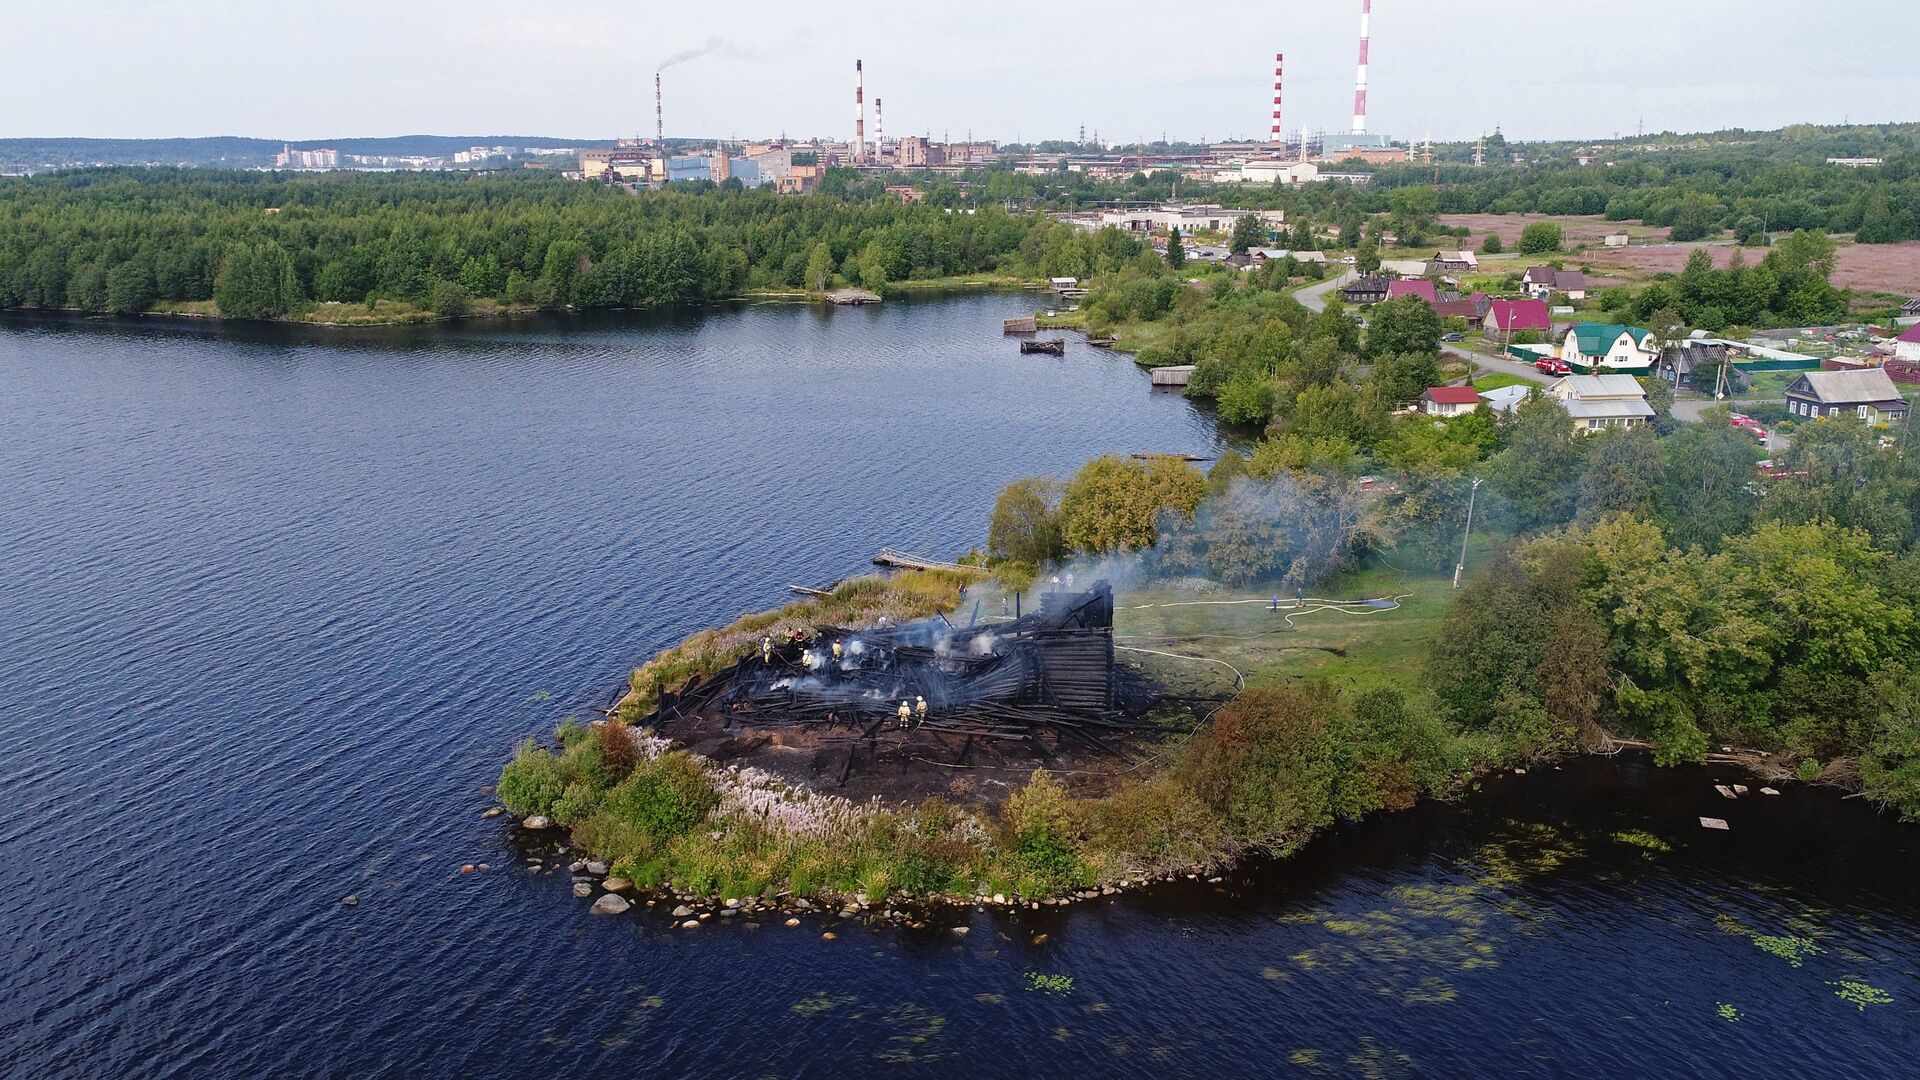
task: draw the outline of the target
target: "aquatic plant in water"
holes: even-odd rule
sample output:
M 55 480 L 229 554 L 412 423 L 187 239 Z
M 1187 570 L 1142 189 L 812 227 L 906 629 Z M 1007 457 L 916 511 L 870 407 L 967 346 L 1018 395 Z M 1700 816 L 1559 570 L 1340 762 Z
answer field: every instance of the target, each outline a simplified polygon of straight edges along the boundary
M 1857 1006 L 1860 1012 L 1864 1012 L 1867 1006 L 1889 1004 L 1893 1001 L 1892 995 L 1863 981 L 1844 979 L 1829 982 L 1828 985 L 1836 987 L 1835 994 L 1841 999 Z
M 1765 951 L 1787 961 L 1793 967 L 1800 967 L 1804 958 L 1819 954 L 1822 950 L 1813 940 L 1804 937 L 1784 935 L 1757 935 L 1752 938 L 1755 945 Z
M 1741 1017 L 1737 1008 L 1727 1003 L 1717 1003 L 1717 1013 L 1723 1019 L 1729 1022 L 1738 1022 Z
M 1072 976 L 1050 973 L 1028 972 L 1025 977 L 1029 991 L 1041 991 L 1069 995 L 1074 989 L 1074 980 Z

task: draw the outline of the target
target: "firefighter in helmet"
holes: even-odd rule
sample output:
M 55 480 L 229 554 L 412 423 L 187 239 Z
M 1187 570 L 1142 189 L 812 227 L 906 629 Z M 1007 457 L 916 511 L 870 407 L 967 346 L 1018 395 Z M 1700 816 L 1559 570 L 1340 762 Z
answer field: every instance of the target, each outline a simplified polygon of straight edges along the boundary
M 928 704 L 923 696 L 917 695 L 914 703 L 915 723 L 916 727 L 924 725 L 928 712 Z
M 908 702 L 901 700 L 897 712 L 899 726 L 901 730 L 908 730 L 911 726 L 911 719 L 912 711 Z

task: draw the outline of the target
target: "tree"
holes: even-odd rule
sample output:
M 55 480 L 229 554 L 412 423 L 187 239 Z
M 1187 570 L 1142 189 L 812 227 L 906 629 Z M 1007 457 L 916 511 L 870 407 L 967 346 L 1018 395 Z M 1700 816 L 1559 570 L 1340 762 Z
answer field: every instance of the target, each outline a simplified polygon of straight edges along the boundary
M 276 244 L 243 244 L 231 250 L 215 283 L 214 300 L 223 316 L 243 319 L 270 319 L 290 313 L 303 302 L 299 282 L 288 253 Z
M 1752 491 L 1755 465 L 1762 452 L 1750 435 L 1731 427 L 1718 412 L 1712 412 L 1699 423 L 1688 424 L 1662 440 L 1665 482 L 1659 486 L 1657 519 L 1672 543 L 1681 548 L 1699 546 L 1710 552 L 1719 550 L 1726 538 L 1746 532 L 1752 524 L 1758 500 Z
M 1181 460 L 1159 457 L 1144 463 L 1110 455 L 1088 462 L 1068 482 L 1059 501 L 1062 535 L 1068 550 L 1089 553 L 1122 552 L 1151 546 L 1157 541 L 1162 514 L 1189 519 L 1207 490 L 1204 476 Z
M 133 261 L 117 265 L 107 273 L 105 281 L 105 300 L 107 308 L 116 313 L 136 313 L 144 311 L 154 302 L 154 277 L 145 262 Z
M 1488 462 L 1489 484 L 1501 500 L 1490 508 L 1505 518 L 1515 531 L 1528 531 L 1564 523 L 1572 518 L 1578 493 L 1577 485 L 1585 466 L 1584 448 L 1579 445 L 1568 414 L 1558 401 L 1544 395 L 1535 395 L 1517 404 L 1508 430 L 1508 446 Z
M 1175 228 L 1169 231 L 1168 243 L 1166 253 L 1166 262 L 1169 267 L 1177 270 L 1184 266 L 1186 259 L 1184 248 L 1179 230 Z
M 1755 215 L 1746 215 L 1737 220 L 1734 227 L 1736 239 L 1742 246 L 1766 246 L 1768 242 L 1765 220 Z
M 1245 254 L 1254 246 L 1264 246 L 1267 230 L 1264 222 L 1257 212 L 1246 214 L 1235 221 L 1230 237 L 1230 250 L 1232 254 Z
M 1550 221 L 1538 221 L 1527 225 L 1522 232 L 1518 249 L 1521 254 L 1542 254 L 1560 252 L 1564 242 L 1564 231 L 1558 223 Z
M 1038 566 L 1057 559 L 1065 553 L 1058 506 L 1061 496 L 1061 484 L 1050 476 L 1016 480 L 1003 488 L 996 500 L 989 523 L 988 550 L 992 555 Z
M 1610 514 L 1629 513 L 1642 518 L 1651 518 L 1664 462 L 1656 436 L 1649 427 L 1603 432 L 1586 438 L 1587 464 L 1579 480 L 1576 519 L 1584 523 L 1595 522 Z
M 1444 328 L 1442 320 L 1432 307 L 1419 297 L 1407 296 L 1374 305 L 1371 316 L 1371 325 L 1367 335 L 1367 353 L 1376 357 L 1399 353 L 1437 353 Z
M 814 245 L 806 263 L 804 280 L 806 288 L 815 292 L 824 291 L 832 279 L 835 264 L 831 251 L 825 241 Z
M 1381 264 L 1377 242 L 1371 236 L 1362 238 L 1356 250 L 1355 265 L 1357 271 L 1364 274 L 1369 274 L 1378 270 Z
M 1415 402 L 1425 390 L 1440 383 L 1441 371 L 1437 353 L 1416 351 L 1386 354 L 1375 358 L 1370 378 L 1378 386 L 1383 397 L 1395 405 Z
M 1504 244 L 1500 236 L 1496 233 L 1488 233 L 1482 244 L 1482 251 L 1486 254 L 1500 254 L 1504 252 Z

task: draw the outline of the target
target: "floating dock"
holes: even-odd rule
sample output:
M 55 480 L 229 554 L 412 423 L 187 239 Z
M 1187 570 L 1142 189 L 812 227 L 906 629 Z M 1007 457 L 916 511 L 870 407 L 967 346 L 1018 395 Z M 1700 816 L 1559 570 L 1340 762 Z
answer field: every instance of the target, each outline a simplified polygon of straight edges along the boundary
M 1056 356 L 1063 356 L 1065 351 L 1065 339 L 1052 339 L 1043 341 L 1024 341 L 1020 343 L 1020 350 L 1022 354 L 1048 354 Z
M 848 288 L 831 291 L 827 295 L 827 299 L 837 306 L 861 306 L 880 303 L 883 299 L 880 295 L 865 290 Z
M 1176 387 L 1183 388 L 1189 385 L 1195 366 L 1190 365 L 1158 367 L 1151 369 L 1151 379 L 1153 387 Z
M 1024 334 L 1037 332 L 1037 316 L 1029 316 L 1010 318 L 1003 320 L 1003 334 Z

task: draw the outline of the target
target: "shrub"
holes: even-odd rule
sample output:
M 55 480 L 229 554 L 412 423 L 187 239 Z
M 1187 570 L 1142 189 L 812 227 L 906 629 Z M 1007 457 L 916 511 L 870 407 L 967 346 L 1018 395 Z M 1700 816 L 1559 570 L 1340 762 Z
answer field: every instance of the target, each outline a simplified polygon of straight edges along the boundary
M 1063 788 L 1043 769 L 1035 769 L 1026 786 L 1012 795 L 1003 810 L 1004 822 L 1014 841 L 1012 847 L 1022 892 L 1027 895 L 1047 895 L 1064 890 L 1077 879 L 1081 867 L 1071 843 L 1075 828 L 1075 806 Z
M 575 782 L 566 786 L 561 796 L 552 804 L 551 817 L 562 825 L 573 825 L 583 821 L 595 811 L 599 802 L 599 791 L 588 783 Z
M 637 752 L 627 725 L 618 719 L 613 719 L 596 729 L 596 740 L 603 774 L 607 783 L 616 784 L 624 780 L 633 770 L 637 762 Z
M 521 746 L 513 759 L 503 768 L 497 790 L 500 800 L 514 816 L 548 815 L 564 791 L 558 762 L 548 751 L 529 739 Z
M 1551 221 L 1539 221 L 1527 225 L 1523 231 L 1518 246 L 1519 252 L 1525 254 L 1538 254 L 1559 252 L 1564 242 L 1564 231 L 1560 225 Z
M 1497 233 L 1489 233 L 1483 242 L 1482 251 L 1487 254 L 1500 254 L 1504 252 L 1504 244 L 1500 237 Z
M 670 752 L 635 768 L 628 777 L 609 792 L 603 805 L 617 820 L 636 826 L 657 839 L 666 839 L 688 831 L 700 823 L 718 802 L 718 796 L 693 757 L 683 752 Z

